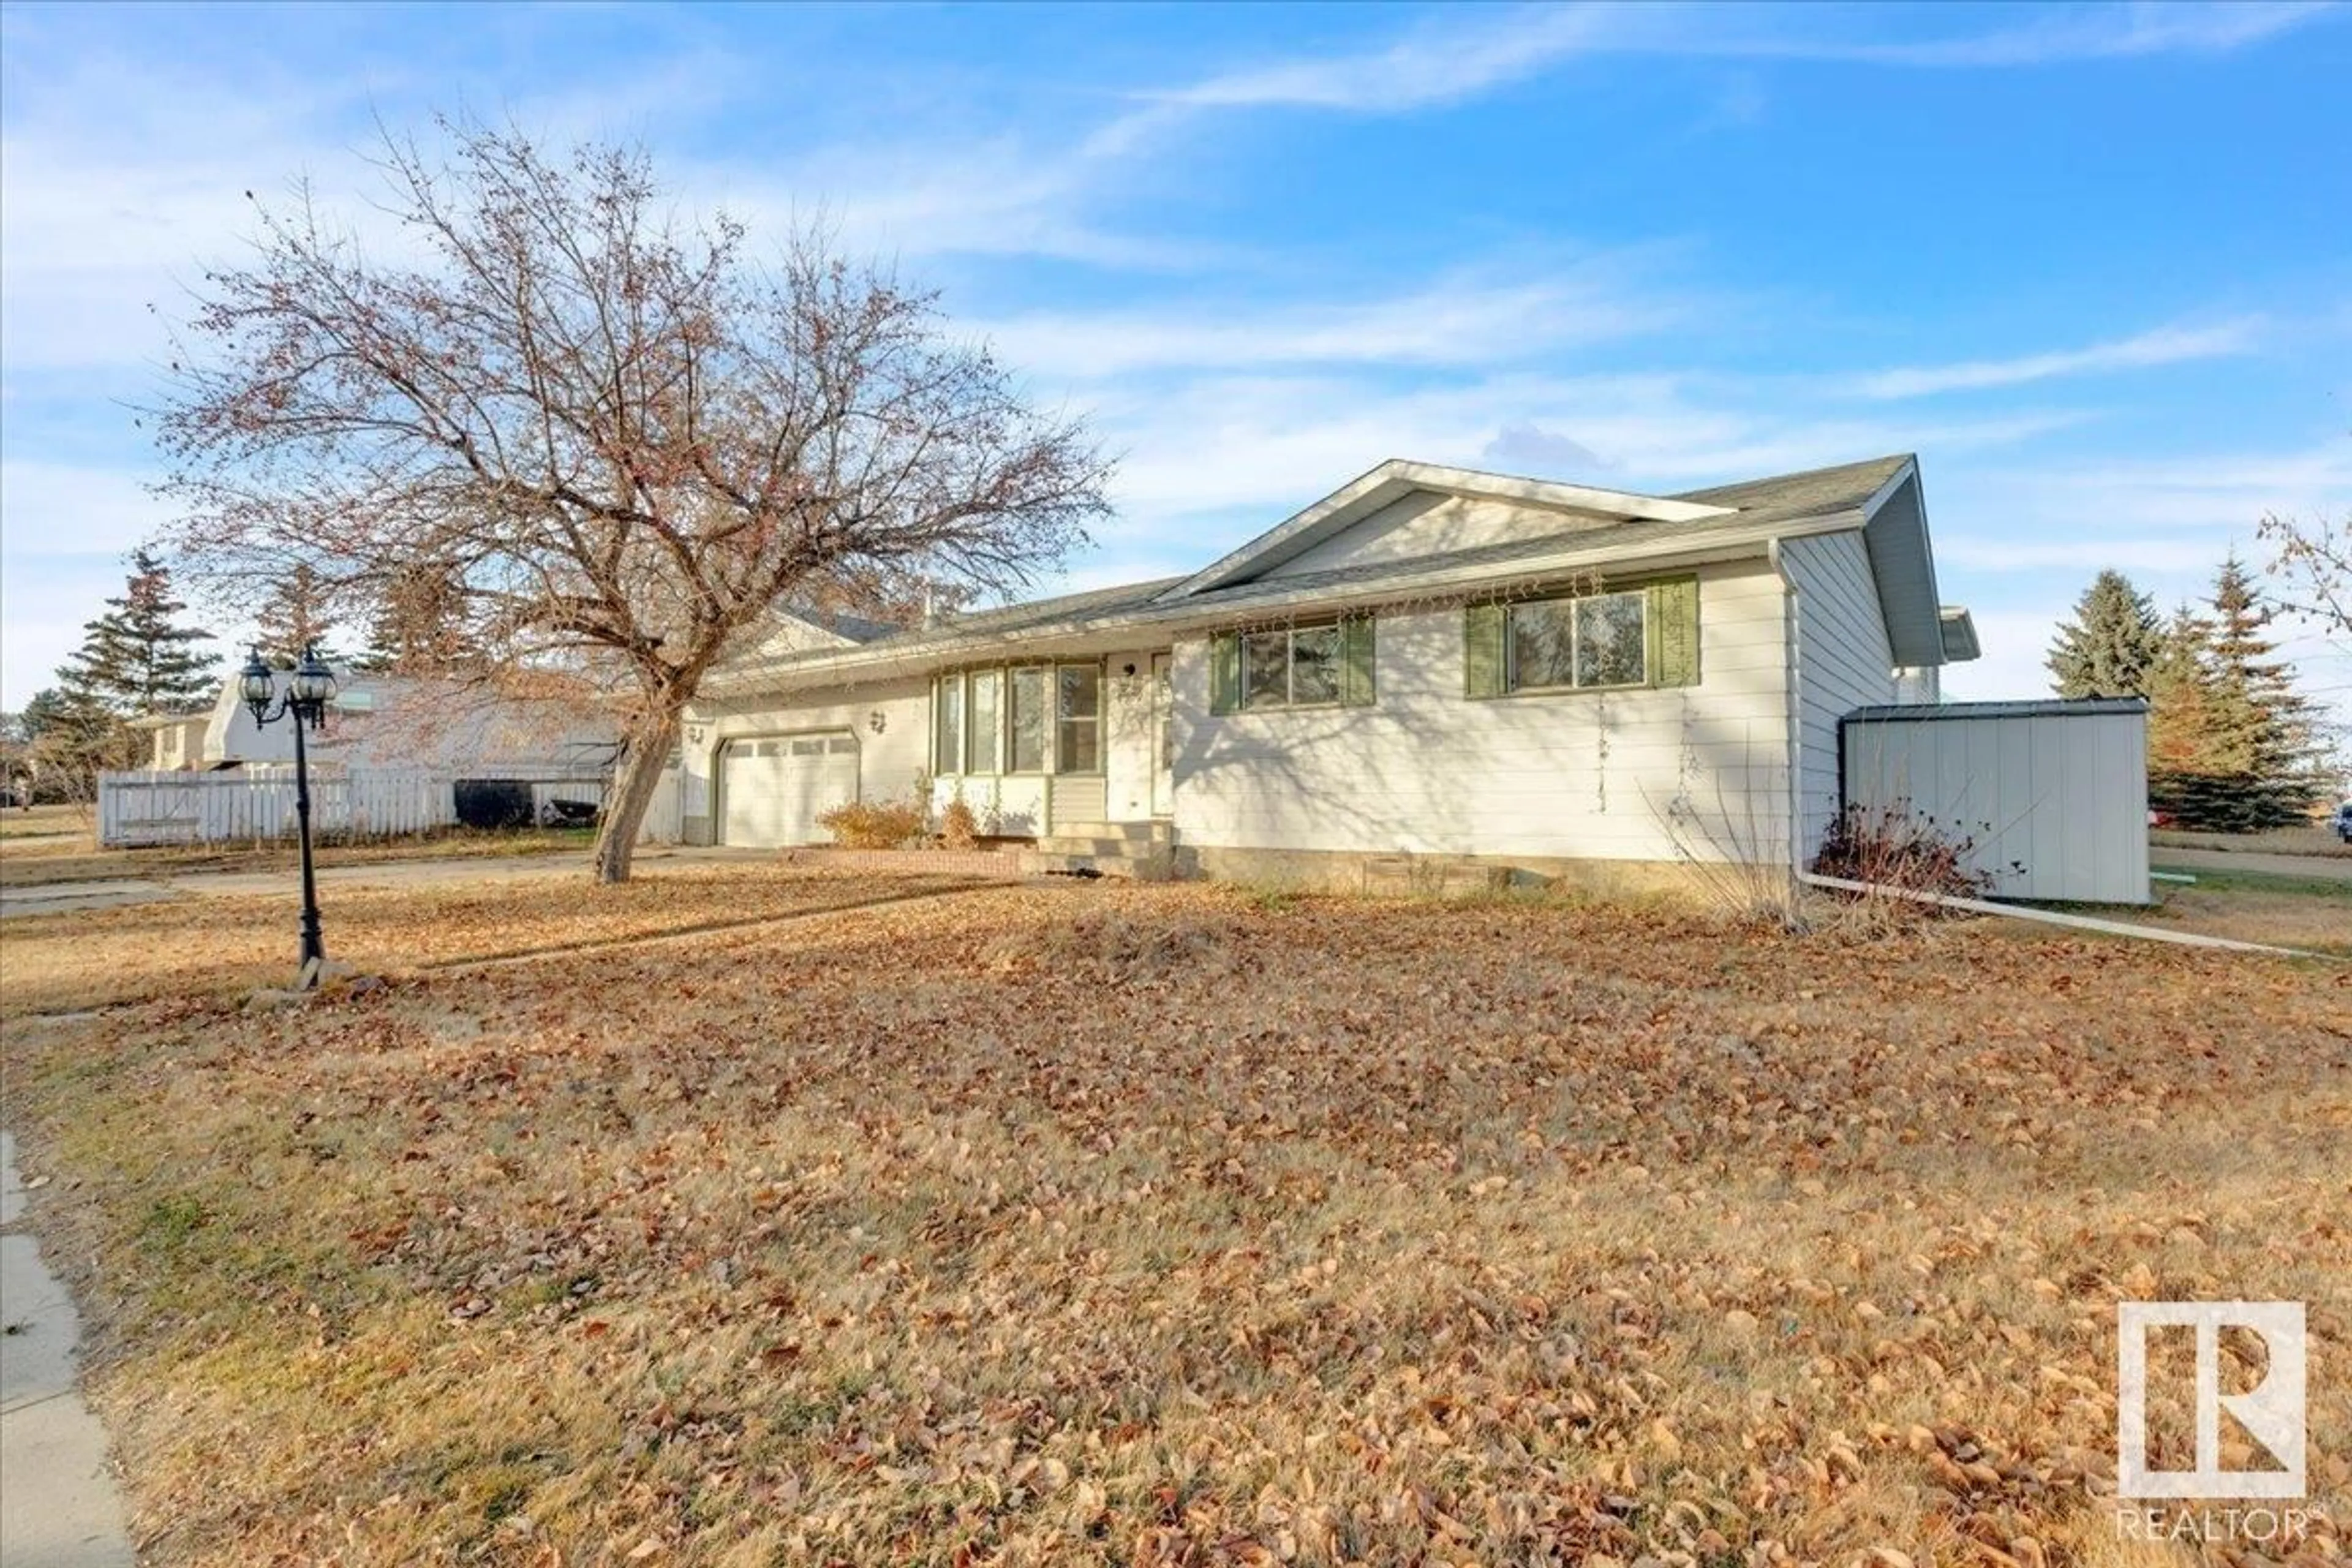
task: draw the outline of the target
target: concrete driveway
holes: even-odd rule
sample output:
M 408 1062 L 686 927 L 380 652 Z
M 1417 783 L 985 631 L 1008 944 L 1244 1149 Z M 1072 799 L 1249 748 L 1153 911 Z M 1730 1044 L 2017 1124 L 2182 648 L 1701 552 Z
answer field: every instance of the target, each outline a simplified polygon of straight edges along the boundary
M 274 870 L 263 872 L 215 872 L 0 889 L 0 919 L 121 907 L 179 898 L 267 896 L 298 897 L 299 872 Z M 390 861 L 320 869 L 316 876 L 321 888 L 342 886 L 445 886 L 491 883 L 551 877 L 586 877 L 591 858 L 585 851 L 506 857 L 490 856 Z M 773 849 L 667 847 L 638 851 L 637 865 L 652 872 L 672 866 L 769 861 L 777 854 Z

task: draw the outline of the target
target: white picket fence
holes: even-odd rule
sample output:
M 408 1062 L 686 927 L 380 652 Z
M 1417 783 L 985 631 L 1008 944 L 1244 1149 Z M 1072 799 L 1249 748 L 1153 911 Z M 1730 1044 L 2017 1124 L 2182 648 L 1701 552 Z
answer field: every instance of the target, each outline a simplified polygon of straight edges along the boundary
M 294 836 L 297 830 L 296 787 L 291 765 L 251 765 L 213 773 L 138 771 L 102 773 L 99 790 L 99 841 L 104 847 L 246 842 Z M 455 773 L 427 770 L 358 769 L 313 776 L 310 782 L 313 834 L 322 837 L 383 837 L 411 835 L 456 825 Z M 607 781 L 569 770 L 528 765 L 484 767 L 484 775 L 530 781 L 539 805 L 552 800 L 601 804 Z

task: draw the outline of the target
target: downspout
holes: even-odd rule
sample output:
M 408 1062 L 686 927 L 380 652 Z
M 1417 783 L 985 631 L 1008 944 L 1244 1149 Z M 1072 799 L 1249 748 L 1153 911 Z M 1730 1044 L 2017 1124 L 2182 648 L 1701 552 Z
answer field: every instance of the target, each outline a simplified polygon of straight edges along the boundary
M 1768 542 L 1768 558 L 1783 584 L 1784 670 L 1784 769 L 1786 776 L 1786 850 L 1792 897 L 1806 875 L 1801 788 L 1802 759 L 1801 710 L 1800 701 L 1802 599 L 1785 563 L 1781 541 L 1776 537 Z

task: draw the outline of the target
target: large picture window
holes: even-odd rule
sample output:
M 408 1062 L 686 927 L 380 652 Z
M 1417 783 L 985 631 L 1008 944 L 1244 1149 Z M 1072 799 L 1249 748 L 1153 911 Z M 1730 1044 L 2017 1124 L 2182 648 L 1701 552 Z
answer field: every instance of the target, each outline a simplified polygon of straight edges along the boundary
M 1512 605 L 1507 609 L 1508 689 L 1512 690 L 1617 687 L 1646 684 L 1646 602 L 1642 593 L 1621 593 Z
M 1466 695 L 1484 699 L 1511 694 L 1690 686 L 1698 681 L 1698 581 L 1687 577 L 1658 581 L 1635 588 L 1469 605 L 1465 613 Z
M 1222 634 L 1212 639 L 1212 711 L 1217 713 L 1370 704 L 1374 700 L 1375 642 L 1373 618 L 1361 615 L 1336 621 Z
M 985 775 L 1005 773 L 1093 773 L 1102 772 L 1102 677 L 1098 664 L 1068 664 L 978 669 L 940 676 L 934 682 L 934 773 L 943 775 Z

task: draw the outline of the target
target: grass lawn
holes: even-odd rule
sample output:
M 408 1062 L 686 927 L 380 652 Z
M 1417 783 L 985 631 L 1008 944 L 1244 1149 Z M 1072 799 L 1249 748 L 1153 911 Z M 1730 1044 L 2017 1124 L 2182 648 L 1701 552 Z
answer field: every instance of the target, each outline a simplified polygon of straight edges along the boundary
M 2317 876 L 2301 877 L 2261 871 L 2167 865 L 2159 849 L 2153 858 L 2152 869 L 2179 871 L 2196 878 L 2194 884 L 2156 883 L 2158 905 L 2147 910 L 2110 910 L 2107 914 L 2163 928 L 2308 951 L 2352 955 L 2352 879 Z
M 91 1384 L 126 1466 L 152 1563 L 1756 1563 L 2187 1564 L 2191 1552 L 2122 1542 L 2113 1507 L 2115 1303 L 2121 1299 L 2286 1299 L 2310 1303 L 2312 1487 L 2343 1529 L 2352 1514 L 2352 968 L 1931 925 L 1874 940 L 1741 931 L 1654 909 L 1261 899 L 1209 888 L 1004 887 L 478 970 L 416 971 L 412 961 L 885 896 L 906 883 L 731 868 L 658 876 L 616 894 L 535 881 L 338 917 L 393 983 L 296 1011 L 243 1013 L 226 991 L 278 952 L 236 955 L 218 901 L 16 921 L 5 933 L 8 1116 L 44 1188 L 33 1215 L 92 1316 Z M 2183 1460 L 2186 1377 L 2161 1384 L 2158 1458 Z M 24 1009 L 147 994 L 159 999 L 79 1020 L 28 1021 Z

